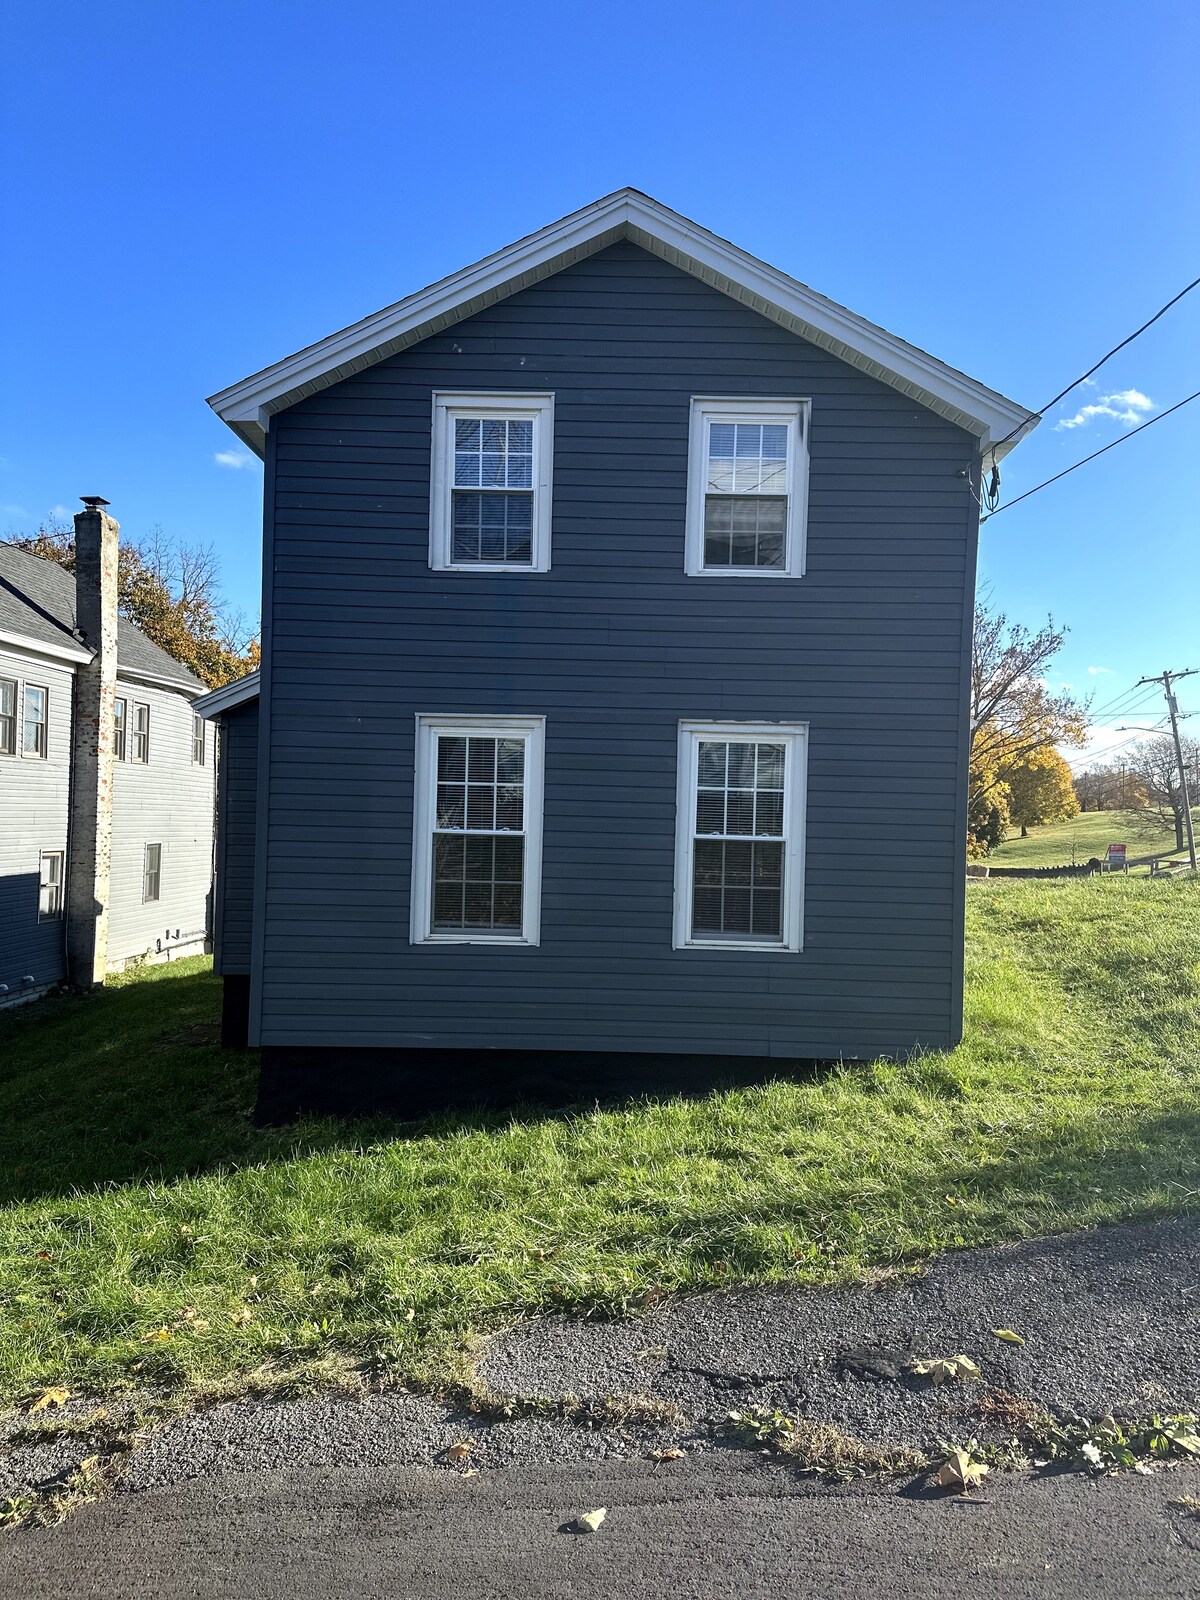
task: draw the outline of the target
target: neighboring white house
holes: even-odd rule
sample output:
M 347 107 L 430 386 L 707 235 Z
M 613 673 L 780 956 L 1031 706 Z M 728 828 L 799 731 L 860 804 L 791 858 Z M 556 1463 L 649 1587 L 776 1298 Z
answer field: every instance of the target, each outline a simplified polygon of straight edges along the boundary
M 210 948 L 216 739 L 191 707 L 205 688 L 194 675 L 116 613 L 115 525 L 97 506 L 77 519 L 78 562 L 74 572 L 0 542 L 0 1006 L 30 997 L 69 977 L 86 985 L 135 958 L 166 959 Z M 93 960 L 72 961 L 68 934 L 75 923 L 93 948 Z M 106 547 L 78 538 L 82 519 L 105 524 Z

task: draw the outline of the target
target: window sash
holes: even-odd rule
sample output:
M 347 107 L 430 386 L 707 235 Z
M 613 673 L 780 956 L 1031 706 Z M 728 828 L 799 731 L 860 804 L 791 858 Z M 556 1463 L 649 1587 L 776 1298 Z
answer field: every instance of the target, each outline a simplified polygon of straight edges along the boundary
M 433 399 L 430 529 L 430 565 L 434 570 L 541 572 L 549 570 L 553 449 L 553 394 L 471 394 L 436 392 Z
M 48 689 L 43 686 L 25 684 L 23 699 L 23 726 L 22 751 L 24 755 L 45 758 L 48 753 Z
M 450 942 L 531 945 L 539 940 L 544 718 L 448 717 L 418 716 L 417 723 L 412 892 L 410 937 L 413 943 Z
M 797 953 L 802 947 L 804 833 L 807 730 L 806 724 L 682 723 L 679 736 L 674 933 L 675 948 L 720 948 Z M 726 746 L 719 764 L 714 759 L 715 748 Z
M 203 718 L 194 714 L 193 719 L 192 742 L 192 763 L 204 766 L 206 757 L 206 725 Z
M 161 843 L 149 843 L 145 845 L 143 881 L 143 903 L 159 902 L 161 886 L 161 868 L 162 848 Z
M 134 703 L 133 743 L 133 760 L 138 763 L 148 764 L 150 757 L 150 706 L 146 703 Z
M 0 755 L 15 755 L 17 744 L 17 721 L 18 681 L 14 679 L 0 678 Z
M 117 697 L 114 702 L 114 760 L 121 761 L 126 760 L 127 738 L 128 702 L 124 697 Z
M 685 550 L 685 571 L 689 576 L 784 578 L 803 574 L 807 503 L 809 402 L 805 400 L 694 398 L 691 405 Z
M 39 866 L 39 921 L 55 920 L 62 916 L 63 909 L 63 876 L 64 852 L 41 852 Z

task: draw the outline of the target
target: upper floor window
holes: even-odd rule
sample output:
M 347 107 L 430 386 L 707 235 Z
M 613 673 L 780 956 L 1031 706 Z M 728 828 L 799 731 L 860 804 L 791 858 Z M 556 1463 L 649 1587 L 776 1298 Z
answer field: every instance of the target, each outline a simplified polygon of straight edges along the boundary
M 55 920 L 61 917 L 63 909 L 64 852 L 43 852 L 40 857 L 39 884 L 39 921 Z
M 150 747 L 150 705 L 145 703 L 133 703 L 133 761 L 144 764 L 149 763 Z
M 194 764 L 204 765 L 206 752 L 205 725 L 204 719 L 197 715 L 193 715 L 192 730 L 192 760 Z
M 473 395 L 436 393 L 434 397 L 430 563 L 435 570 L 546 571 L 550 566 L 553 395 Z
M 803 573 L 807 488 L 807 401 L 693 399 L 689 451 L 685 571 L 690 575 L 785 577 Z
M 800 950 L 802 896 L 806 727 L 801 724 L 681 724 L 677 810 L 675 946 Z
M 537 944 L 539 939 L 544 719 L 482 717 L 424 717 L 418 718 L 411 932 L 412 942 L 439 941 Z
M 48 752 L 48 690 L 44 687 L 26 684 L 24 688 L 23 742 L 22 747 L 24 755 L 45 758 Z
M 127 742 L 128 703 L 125 698 L 117 697 L 114 703 L 114 760 L 121 761 L 126 760 Z
M 15 755 L 17 746 L 17 697 L 18 685 L 16 680 L 0 677 L 0 755 Z

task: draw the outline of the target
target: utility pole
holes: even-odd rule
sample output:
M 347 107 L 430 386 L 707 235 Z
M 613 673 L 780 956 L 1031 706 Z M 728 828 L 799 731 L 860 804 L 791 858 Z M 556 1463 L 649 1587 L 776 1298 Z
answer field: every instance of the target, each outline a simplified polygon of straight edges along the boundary
M 1142 678 L 1137 685 L 1161 684 L 1167 703 L 1179 773 L 1183 814 L 1190 865 L 1194 872 L 1197 868 L 1197 854 L 1191 812 L 1187 770 L 1183 755 L 1178 723 L 1179 718 L 1177 699 L 1172 688 L 1174 682 L 1197 673 L 1197 668 L 1178 672 L 1163 671 L 1161 675 Z

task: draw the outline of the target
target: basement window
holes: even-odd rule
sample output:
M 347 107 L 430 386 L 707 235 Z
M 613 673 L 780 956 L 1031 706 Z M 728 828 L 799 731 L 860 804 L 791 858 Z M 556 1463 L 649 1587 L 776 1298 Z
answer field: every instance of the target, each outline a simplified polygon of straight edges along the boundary
M 45 759 L 48 753 L 48 690 L 44 687 L 28 684 L 24 686 L 23 755 Z
M 803 573 L 807 490 L 807 401 L 693 399 L 690 427 L 685 570 L 690 575 L 764 577 L 798 576 Z
M 160 897 L 162 843 L 149 843 L 145 845 L 143 880 L 143 903 L 159 902 Z
M 15 755 L 17 746 L 17 699 L 18 685 L 15 679 L 0 678 L 0 755 Z
M 61 919 L 63 908 L 64 852 L 42 852 L 40 856 L 39 885 L 39 922 Z
M 503 571 L 548 571 L 550 563 L 553 395 L 472 395 L 436 393 L 434 399 L 430 532 L 430 565 L 434 570 Z
M 799 951 L 802 947 L 802 901 L 807 727 L 803 724 L 684 723 L 680 729 L 678 785 L 674 947 Z
M 411 942 L 452 942 L 535 945 L 539 942 L 544 718 L 419 717 L 417 740 Z

